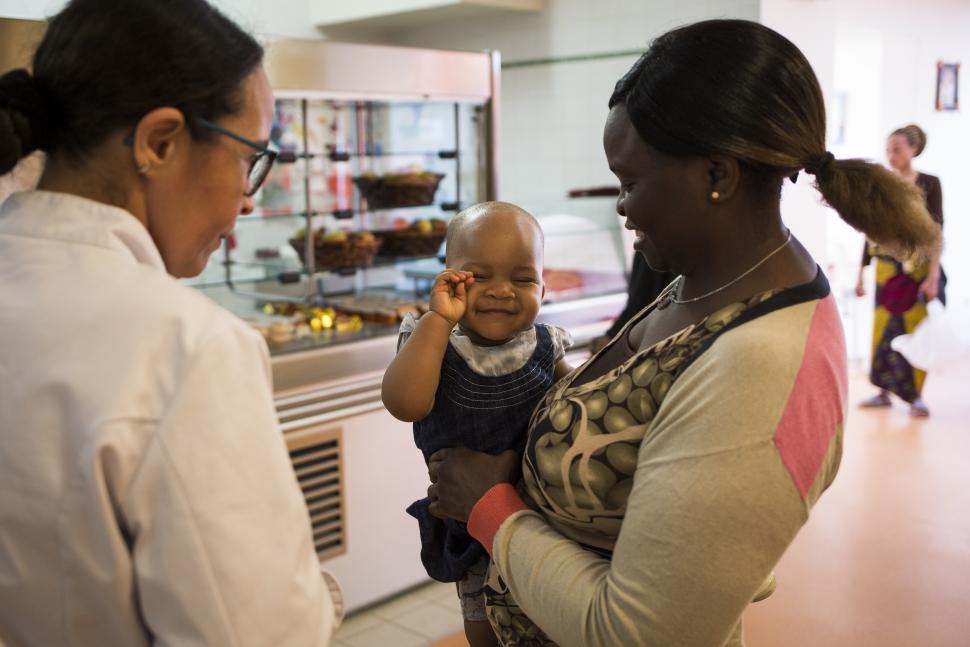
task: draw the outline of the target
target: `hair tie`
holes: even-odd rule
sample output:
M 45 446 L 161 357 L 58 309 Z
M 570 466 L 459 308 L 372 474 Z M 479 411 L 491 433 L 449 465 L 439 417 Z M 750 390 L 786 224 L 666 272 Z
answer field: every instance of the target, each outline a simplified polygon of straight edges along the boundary
M 834 161 L 835 157 L 831 152 L 827 151 L 822 157 L 814 163 L 807 164 L 804 168 L 807 173 L 814 175 L 817 177 L 826 171 L 827 167 Z
M 47 96 L 42 92 L 33 76 L 25 69 L 16 69 L 0 76 L 0 107 L 13 109 L 26 117 L 30 125 L 30 149 L 48 150 L 55 121 L 53 108 Z

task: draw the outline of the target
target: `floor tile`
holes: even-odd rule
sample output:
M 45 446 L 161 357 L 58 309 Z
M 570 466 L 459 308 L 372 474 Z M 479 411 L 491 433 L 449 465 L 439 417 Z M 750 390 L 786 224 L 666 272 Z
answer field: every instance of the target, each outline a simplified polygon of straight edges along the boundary
M 342 641 L 349 647 L 424 647 L 429 643 L 429 639 L 425 637 L 412 632 L 404 628 L 388 622 L 369 628 Z
M 428 600 L 414 593 L 408 593 L 383 604 L 372 608 L 370 612 L 386 620 L 392 620 L 408 612 L 425 605 L 428 604 Z
M 454 594 L 439 599 L 433 602 L 440 607 L 454 613 L 461 614 L 460 603 L 456 594 Z
M 365 630 L 384 623 L 385 621 L 369 610 L 351 616 L 344 621 L 338 629 L 336 636 L 338 640 L 343 641 L 352 636 Z
M 438 640 L 459 631 L 463 631 L 463 621 L 460 613 L 455 609 L 447 609 L 432 602 L 407 612 L 395 618 L 393 623 L 420 634 L 432 640 Z
M 456 597 L 456 588 L 454 583 L 431 582 L 427 585 L 415 591 L 416 594 L 426 599 L 433 601 L 437 601 L 448 596 Z

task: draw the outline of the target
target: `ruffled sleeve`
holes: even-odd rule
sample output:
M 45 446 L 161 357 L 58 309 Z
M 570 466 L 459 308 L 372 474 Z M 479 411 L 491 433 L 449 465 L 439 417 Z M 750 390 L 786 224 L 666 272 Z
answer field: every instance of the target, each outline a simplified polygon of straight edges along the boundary
M 399 334 L 397 346 L 398 352 L 416 328 L 416 320 L 412 313 L 408 312 L 404 317 L 399 328 Z
M 557 326 L 546 325 L 547 329 L 550 333 L 551 339 L 555 352 L 555 362 L 562 360 L 566 351 L 574 345 L 571 334 L 565 329 Z

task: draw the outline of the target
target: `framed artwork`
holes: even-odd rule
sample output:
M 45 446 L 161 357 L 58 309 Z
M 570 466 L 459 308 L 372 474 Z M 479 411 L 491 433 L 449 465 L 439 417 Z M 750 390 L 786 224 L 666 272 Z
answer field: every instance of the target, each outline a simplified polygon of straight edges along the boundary
M 937 67 L 936 100 L 935 107 L 937 111 L 955 111 L 959 108 L 958 85 L 958 78 L 960 63 L 947 63 L 939 60 Z

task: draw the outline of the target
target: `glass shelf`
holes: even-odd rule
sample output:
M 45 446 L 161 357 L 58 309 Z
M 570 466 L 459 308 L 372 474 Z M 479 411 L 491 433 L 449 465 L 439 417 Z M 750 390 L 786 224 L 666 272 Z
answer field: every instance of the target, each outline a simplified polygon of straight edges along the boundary
M 452 150 L 395 152 L 375 151 L 337 151 L 318 153 L 299 152 L 291 150 L 280 150 L 276 160 L 276 164 L 293 164 L 303 160 L 326 159 L 336 163 L 349 162 L 354 158 L 420 157 L 425 158 L 432 157 L 443 160 L 458 160 L 458 151 Z
M 277 258 L 254 259 L 248 260 L 239 260 L 232 258 L 229 263 L 233 266 L 243 268 L 263 268 L 274 272 L 278 275 L 292 275 L 303 276 L 308 275 L 300 260 L 282 256 Z M 386 257 L 378 254 L 374 258 L 372 264 L 368 266 L 341 270 L 318 269 L 314 274 L 331 274 L 343 276 L 350 276 L 359 271 L 377 268 L 392 267 L 402 263 L 412 263 L 420 261 L 435 260 L 440 258 L 439 254 L 412 256 L 404 256 Z M 226 262 L 224 260 L 220 263 L 225 266 Z M 408 275 L 407 270 L 403 274 Z
M 464 205 L 453 203 L 440 203 L 438 204 L 365 210 L 356 210 L 350 209 L 330 211 L 314 211 L 309 214 L 312 218 L 321 217 L 330 217 L 340 220 L 350 219 L 357 215 L 384 215 L 402 212 L 411 215 L 420 209 L 435 211 L 432 217 L 445 216 L 451 213 L 456 213 L 462 209 Z M 252 214 L 237 216 L 237 223 L 258 222 L 269 220 L 292 219 L 305 219 L 307 215 L 306 211 L 280 208 L 258 208 Z

